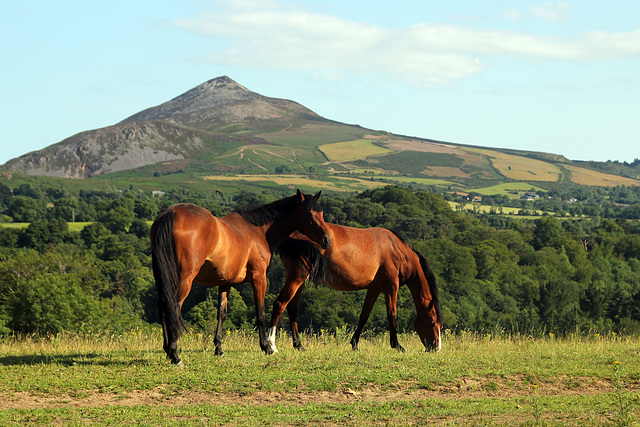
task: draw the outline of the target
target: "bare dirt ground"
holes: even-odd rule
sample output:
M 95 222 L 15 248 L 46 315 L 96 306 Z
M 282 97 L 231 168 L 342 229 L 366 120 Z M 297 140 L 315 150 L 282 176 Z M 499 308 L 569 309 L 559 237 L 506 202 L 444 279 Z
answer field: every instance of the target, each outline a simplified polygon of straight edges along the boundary
M 279 404 L 298 405 L 331 403 L 340 404 L 355 402 L 383 402 L 409 400 L 414 401 L 433 399 L 473 399 L 486 398 L 511 399 L 536 395 L 570 396 L 606 394 L 615 392 L 615 387 L 610 381 L 600 379 L 567 377 L 557 379 L 552 383 L 542 383 L 535 385 L 524 385 L 521 378 L 497 378 L 475 379 L 467 378 L 455 383 L 423 389 L 380 390 L 374 387 L 356 390 L 348 388 L 332 392 L 322 391 L 308 393 L 255 391 L 251 393 L 216 393 L 196 392 L 170 396 L 164 393 L 162 388 L 147 390 L 135 390 L 120 394 L 95 391 L 88 391 L 71 395 L 35 395 L 25 392 L 8 392 L 0 391 L 0 410 L 11 409 L 41 409 L 46 408 L 126 406 L 130 407 L 142 405 L 175 406 L 196 404 L 219 405 L 250 405 L 254 406 Z M 640 392 L 640 383 L 627 384 L 626 390 L 635 393 Z

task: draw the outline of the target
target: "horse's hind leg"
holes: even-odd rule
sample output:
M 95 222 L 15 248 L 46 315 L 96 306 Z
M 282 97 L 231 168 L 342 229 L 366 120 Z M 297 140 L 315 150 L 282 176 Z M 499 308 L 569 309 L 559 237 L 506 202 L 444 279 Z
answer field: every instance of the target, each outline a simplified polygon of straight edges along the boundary
M 217 324 L 216 333 L 214 338 L 215 352 L 214 354 L 220 356 L 224 354 L 221 344 L 222 344 L 222 332 L 223 324 L 227 314 L 228 298 L 228 294 L 230 290 L 230 285 L 219 286 L 219 300 L 218 309 Z
M 360 336 L 365 325 L 369 317 L 376 300 L 379 295 L 380 291 L 378 290 L 373 290 L 372 288 L 368 288 L 365 298 L 364 304 L 359 318 L 359 322 L 355 332 L 351 340 L 352 350 L 358 350 L 358 345 Z
M 184 364 L 178 355 L 177 348 L 177 341 L 179 332 L 169 326 L 167 319 L 168 314 L 167 311 L 172 309 L 166 306 L 159 300 L 158 302 L 158 306 L 163 332 L 163 348 L 167 355 L 167 358 L 174 364 L 180 367 L 184 367 Z M 180 317 L 180 307 L 176 316 Z M 181 301 L 179 306 L 181 306 Z
M 305 351 L 300 339 L 297 320 L 302 294 L 302 287 L 299 287 L 296 293 L 287 306 L 287 310 L 290 323 L 293 343 L 294 348 L 301 351 Z
M 389 324 L 390 334 L 390 343 L 391 347 L 401 352 L 406 350 L 399 344 L 397 336 L 397 286 L 396 288 L 396 292 L 388 293 L 385 294 L 385 300 L 387 308 L 387 315 Z

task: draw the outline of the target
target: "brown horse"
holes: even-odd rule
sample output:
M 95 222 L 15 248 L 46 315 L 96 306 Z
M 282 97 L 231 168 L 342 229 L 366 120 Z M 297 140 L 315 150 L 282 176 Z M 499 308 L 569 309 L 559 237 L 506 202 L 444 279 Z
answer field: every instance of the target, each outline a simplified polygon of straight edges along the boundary
M 294 231 L 299 230 L 312 241 L 323 248 L 331 247 L 331 239 L 324 221 L 321 207 L 317 202 L 320 192 L 314 196 L 304 195 L 298 190 L 296 195 L 254 209 L 235 212 L 220 218 L 214 217 L 208 210 L 193 204 L 184 203 L 173 205 L 158 215 L 151 228 L 151 244 L 153 271 L 158 292 L 158 304 L 164 337 L 163 347 L 172 363 L 184 366 L 177 353 L 177 340 L 187 328 L 180 312 L 184 301 L 188 295 L 194 282 L 208 287 L 219 286 L 218 324 L 215 339 L 215 354 L 222 355 L 222 326 L 226 316 L 228 292 L 231 286 L 247 282 L 252 285 L 261 347 L 268 354 L 271 350 L 266 340 L 264 302 L 267 285 L 266 274 L 274 249 Z
M 274 305 L 267 339 L 275 353 L 275 334 L 279 319 L 287 306 L 290 321 L 294 347 L 302 350 L 298 332 L 297 319 L 303 282 L 310 278 L 341 291 L 354 291 L 366 289 L 366 296 L 357 328 L 351 340 L 353 350 L 357 350 L 360 334 L 380 293 L 384 293 L 390 330 L 391 347 L 404 352 L 397 338 L 397 294 L 400 286 L 406 283 L 411 292 L 417 311 L 414 327 L 427 351 L 441 350 L 440 329 L 443 323 L 435 277 L 425 258 L 400 236 L 384 228 L 359 229 L 326 223 L 333 243 L 330 248 L 323 248 L 299 233 L 294 233 L 293 238 L 286 239 L 278 248 L 285 271 L 286 282 Z

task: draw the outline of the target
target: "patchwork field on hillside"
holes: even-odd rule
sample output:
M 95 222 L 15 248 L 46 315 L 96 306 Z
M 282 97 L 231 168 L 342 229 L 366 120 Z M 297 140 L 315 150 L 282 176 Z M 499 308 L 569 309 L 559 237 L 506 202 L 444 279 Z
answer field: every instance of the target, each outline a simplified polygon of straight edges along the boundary
M 514 198 L 520 197 L 524 193 L 529 192 L 546 191 L 541 188 L 524 182 L 510 182 L 488 187 L 469 189 L 468 192 L 473 192 L 485 195 L 505 195 Z
M 527 181 L 535 181 L 558 182 L 562 177 L 562 172 L 558 167 L 550 163 L 535 159 L 503 153 L 496 151 L 471 148 L 465 148 L 469 151 L 485 155 L 490 158 L 492 165 L 499 173 L 508 178 L 516 180 Z
M 323 152 L 328 159 L 332 161 L 346 161 L 353 160 L 375 155 L 390 153 L 391 150 L 375 145 L 372 140 L 364 139 L 358 139 L 356 140 L 319 145 L 318 149 Z
M 571 181 L 580 185 L 595 186 L 611 186 L 628 185 L 626 186 L 635 185 L 640 185 L 640 181 L 615 175 L 608 174 L 583 168 L 575 166 L 565 165 L 563 166 L 571 172 Z
M 304 175 L 249 175 L 227 176 L 206 176 L 202 178 L 207 181 L 238 182 L 246 181 L 249 182 L 271 182 L 277 185 L 283 186 L 287 186 L 293 189 L 299 188 L 303 189 L 307 188 L 311 191 L 323 190 L 327 190 L 343 192 L 363 191 L 369 189 L 381 187 L 387 185 L 387 183 L 356 178 L 340 176 L 321 178 L 311 178 Z

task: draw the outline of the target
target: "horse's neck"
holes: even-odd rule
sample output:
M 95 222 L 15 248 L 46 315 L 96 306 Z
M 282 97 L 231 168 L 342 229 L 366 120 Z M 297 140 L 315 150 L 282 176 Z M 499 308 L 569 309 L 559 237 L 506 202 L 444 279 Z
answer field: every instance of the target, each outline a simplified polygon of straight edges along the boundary
M 272 251 L 274 251 L 277 246 L 287 237 L 293 232 L 295 231 L 292 221 L 285 216 L 263 226 L 265 231 L 265 237 Z

